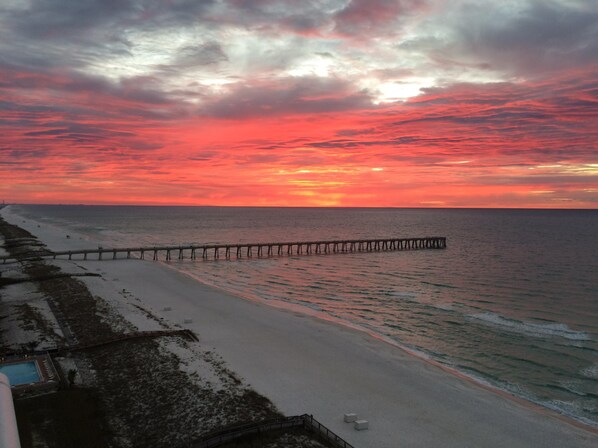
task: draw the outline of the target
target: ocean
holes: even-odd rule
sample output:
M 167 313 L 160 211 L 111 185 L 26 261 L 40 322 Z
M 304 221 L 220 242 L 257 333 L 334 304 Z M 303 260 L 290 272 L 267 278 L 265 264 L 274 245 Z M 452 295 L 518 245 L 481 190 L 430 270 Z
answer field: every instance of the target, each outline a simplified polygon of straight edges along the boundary
M 447 250 L 434 250 L 287 256 L 231 260 L 172 260 L 169 264 L 205 283 L 245 298 L 306 311 L 310 314 L 361 329 L 489 385 L 594 426 L 598 426 L 598 210 L 546 210 L 298 208 L 79 206 L 13 205 L 12 210 L 23 217 L 64 227 L 66 231 L 83 235 L 81 247 L 113 247 L 250 242 L 263 242 L 390 237 L 447 236 Z

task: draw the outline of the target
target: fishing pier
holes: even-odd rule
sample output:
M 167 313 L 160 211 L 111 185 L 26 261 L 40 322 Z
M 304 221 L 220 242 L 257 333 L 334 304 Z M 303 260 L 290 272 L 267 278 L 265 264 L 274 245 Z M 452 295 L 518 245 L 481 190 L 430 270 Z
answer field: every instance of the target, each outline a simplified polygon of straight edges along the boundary
M 311 241 L 264 243 L 210 244 L 194 244 L 174 246 L 137 247 L 123 248 L 107 248 L 87 249 L 39 253 L 29 258 L 63 258 L 84 260 L 93 259 L 101 260 L 106 259 L 136 258 L 143 259 L 149 256 L 156 261 L 162 259 L 169 261 L 173 259 L 226 259 L 237 258 L 268 257 L 288 255 L 332 254 L 366 252 L 399 251 L 433 249 L 446 249 L 446 237 L 424 237 L 420 238 L 390 238 L 346 240 Z M 0 258 L 3 262 L 15 261 L 13 257 Z

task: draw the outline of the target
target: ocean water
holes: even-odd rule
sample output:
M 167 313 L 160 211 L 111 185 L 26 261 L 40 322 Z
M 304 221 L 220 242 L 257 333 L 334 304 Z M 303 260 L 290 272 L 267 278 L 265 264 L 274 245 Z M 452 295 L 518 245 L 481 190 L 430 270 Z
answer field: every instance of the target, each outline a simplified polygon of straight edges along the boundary
M 448 249 L 442 250 L 289 256 L 233 260 L 174 260 L 168 263 L 203 282 L 249 299 L 303 308 L 313 314 L 364 329 L 484 383 L 555 410 L 591 425 L 598 426 L 598 210 L 508 210 L 277 208 L 160 207 L 37 206 L 12 206 L 16 214 L 61 226 L 88 237 L 90 246 L 116 247 L 196 243 L 221 243 L 389 237 L 447 236 Z

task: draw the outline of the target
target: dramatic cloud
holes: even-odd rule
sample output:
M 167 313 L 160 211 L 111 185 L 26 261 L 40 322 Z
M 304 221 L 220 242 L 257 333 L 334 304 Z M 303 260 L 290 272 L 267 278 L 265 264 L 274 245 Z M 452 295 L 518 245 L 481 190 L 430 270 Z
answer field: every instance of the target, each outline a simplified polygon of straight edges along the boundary
M 438 0 L 207 0 L 31 1 L 7 0 L 0 5 L 0 193 L 5 200 L 27 202 L 68 202 L 261 205 L 476 206 L 594 207 L 598 202 L 598 4 L 579 0 L 442 1 Z
M 348 36 L 363 37 L 364 34 L 369 35 L 379 35 L 390 32 L 394 34 L 397 31 L 396 24 L 405 21 L 412 13 L 425 6 L 427 2 L 424 0 L 351 0 L 341 9 L 334 16 L 335 26 L 335 30 Z
M 594 2 L 566 2 L 562 3 L 537 0 L 514 8 L 505 2 L 496 2 L 490 6 L 478 3 L 463 6 L 463 14 L 459 16 L 460 20 L 466 19 L 465 23 L 459 25 L 456 29 L 458 39 L 455 43 L 455 58 L 459 58 L 459 54 L 472 58 L 494 69 L 512 71 L 518 74 L 531 74 L 540 75 L 547 71 L 555 71 L 574 66 L 598 63 L 598 5 Z
M 355 91 L 354 87 L 342 80 L 330 78 L 308 77 L 298 78 L 289 77 L 256 85 L 236 85 L 228 94 L 213 99 L 202 108 L 202 112 L 210 116 L 222 118 L 245 118 L 255 116 L 302 114 L 314 114 L 328 112 L 339 112 L 372 108 L 371 98 L 367 93 Z

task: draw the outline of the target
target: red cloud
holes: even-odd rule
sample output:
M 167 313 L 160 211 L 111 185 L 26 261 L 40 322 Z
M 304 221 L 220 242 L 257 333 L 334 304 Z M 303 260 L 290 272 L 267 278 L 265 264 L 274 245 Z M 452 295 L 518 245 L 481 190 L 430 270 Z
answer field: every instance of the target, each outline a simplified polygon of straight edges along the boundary
M 598 200 L 596 131 L 598 71 L 572 72 L 550 80 L 519 84 L 464 84 L 428 90 L 410 102 L 374 107 L 365 93 L 353 93 L 350 84 L 333 80 L 299 79 L 288 83 L 244 85 L 231 91 L 228 97 L 213 98 L 198 108 L 132 83 L 117 85 L 100 80 L 62 74 L 4 70 L 0 87 L 2 142 L 0 148 L 0 195 L 8 201 L 37 202 L 268 205 L 425 206 L 492 206 L 595 207 Z

